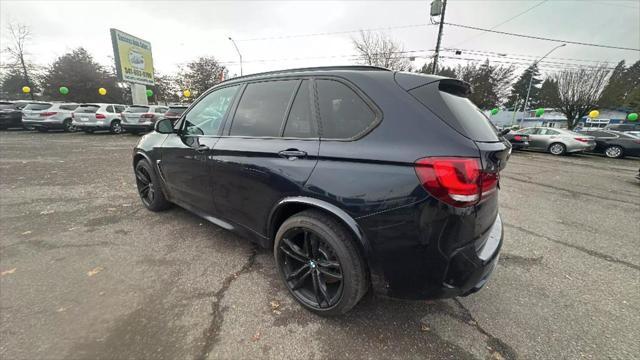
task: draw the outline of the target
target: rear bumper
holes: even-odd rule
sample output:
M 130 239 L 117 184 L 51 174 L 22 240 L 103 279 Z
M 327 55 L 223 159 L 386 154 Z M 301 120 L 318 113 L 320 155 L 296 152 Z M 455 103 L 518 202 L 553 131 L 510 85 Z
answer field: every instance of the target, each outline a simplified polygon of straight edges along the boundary
M 465 296 L 480 290 L 487 282 L 496 266 L 503 240 L 503 225 L 500 217 L 497 213 L 497 198 L 494 203 L 485 205 L 483 210 L 479 204 L 476 208 L 458 209 L 450 212 L 429 201 L 358 220 L 372 248 L 368 257 L 373 290 L 378 294 L 395 298 L 419 300 Z M 491 221 L 490 226 L 482 233 L 474 238 L 475 228 L 479 222 Z
M 133 124 L 131 123 L 121 123 L 121 126 L 127 131 L 138 131 L 140 132 L 145 131 L 149 131 L 153 130 L 154 124 L 152 123 Z

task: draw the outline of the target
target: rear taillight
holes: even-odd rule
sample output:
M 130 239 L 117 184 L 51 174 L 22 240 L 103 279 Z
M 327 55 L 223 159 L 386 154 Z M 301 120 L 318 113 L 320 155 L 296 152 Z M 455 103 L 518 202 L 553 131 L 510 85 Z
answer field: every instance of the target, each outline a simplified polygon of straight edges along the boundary
M 580 142 L 588 142 L 588 139 L 586 138 L 579 137 L 575 137 L 574 139 Z
M 456 207 L 465 207 L 475 205 L 483 198 L 490 196 L 497 188 L 498 181 L 499 177 L 498 173 L 493 173 L 483 172 L 479 159 L 475 158 L 440 157 L 435 157 L 431 158 L 424 158 L 417 161 L 415 165 L 416 173 L 425 189 L 433 196 L 446 203 Z
M 103 114 L 97 114 L 95 115 L 96 119 L 106 119 L 106 116 Z
M 57 112 L 44 112 L 40 113 L 41 118 L 42 117 L 45 117 L 52 116 L 57 114 Z
M 154 114 L 149 113 L 145 113 L 140 116 L 142 118 L 153 118 L 154 116 Z
M 520 141 L 522 140 L 522 136 L 518 135 L 515 135 L 514 138 L 515 141 Z

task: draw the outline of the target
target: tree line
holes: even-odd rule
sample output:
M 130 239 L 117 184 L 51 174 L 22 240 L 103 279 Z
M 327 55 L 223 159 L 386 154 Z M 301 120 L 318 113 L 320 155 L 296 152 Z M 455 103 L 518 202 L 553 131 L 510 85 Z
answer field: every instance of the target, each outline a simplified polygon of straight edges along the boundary
M 572 130 L 590 110 L 597 108 L 605 108 L 623 111 L 628 113 L 640 111 L 640 60 L 629 66 L 622 59 L 612 71 L 606 64 L 598 64 L 591 66 L 574 66 L 560 69 L 543 79 L 535 62 L 518 75 L 515 66 L 491 63 L 488 58 L 483 62 L 473 62 L 453 67 L 438 65 L 436 75 L 460 79 L 470 84 L 474 90 L 469 97 L 481 110 L 488 110 L 496 107 L 514 111 L 524 111 L 530 81 L 531 82 L 527 110 L 541 107 L 554 109 L 564 114 L 568 120 L 567 125 Z M 358 54 L 358 59 L 362 64 L 387 67 L 394 70 L 413 71 L 401 44 L 382 34 L 373 35 L 362 31 L 359 38 L 352 39 L 353 45 Z M 419 73 L 432 74 L 433 63 L 429 62 L 415 71 Z

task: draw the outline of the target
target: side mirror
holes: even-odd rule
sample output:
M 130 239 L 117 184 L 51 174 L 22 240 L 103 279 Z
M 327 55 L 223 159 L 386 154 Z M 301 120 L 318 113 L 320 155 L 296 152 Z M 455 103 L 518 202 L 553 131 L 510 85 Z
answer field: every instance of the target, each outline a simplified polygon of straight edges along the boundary
M 162 134 L 170 134 L 174 133 L 174 129 L 172 121 L 169 119 L 164 118 L 155 122 L 154 126 L 154 130 L 159 133 Z
M 507 134 L 512 130 L 510 129 L 506 128 L 508 129 L 502 129 L 504 130 L 500 131 L 500 136 L 503 136 Z

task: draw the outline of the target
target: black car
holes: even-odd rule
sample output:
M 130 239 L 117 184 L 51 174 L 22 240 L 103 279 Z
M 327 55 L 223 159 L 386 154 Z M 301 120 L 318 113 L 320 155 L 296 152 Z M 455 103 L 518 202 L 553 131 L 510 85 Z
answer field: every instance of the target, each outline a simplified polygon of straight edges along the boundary
M 189 107 L 185 105 L 170 105 L 167 111 L 164 115 L 165 118 L 169 119 L 173 122 L 177 121 L 185 110 Z
M 26 101 L 0 101 L 0 129 L 17 128 L 23 128 L 22 119 L 22 109 L 30 103 Z
M 509 141 L 511 144 L 513 149 L 515 150 L 526 149 L 529 145 L 529 135 L 525 134 L 518 133 L 512 130 L 507 133 L 503 135 L 505 139 Z
M 612 158 L 621 158 L 625 156 L 640 156 L 640 139 L 636 137 L 617 131 L 596 129 L 598 130 L 589 130 L 588 129 L 577 131 L 583 135 L 595 136 L 596 146 L 593 152 L 603 153 L 606 156 Z
M 630 131 L 640 131 L 640 123 L 628 123 L 624 124 L 610 124 L 604 127 L 605 130 L 610 130 L 623 132 Z
M 499 137 L 484 115 L 467 99 L 471 87 L 463 81 L 441 77 L 398 72 L 376 67 L 356 66 L 299 69 L 251 75 L 224 81 L 200 96 L 174 126 L 168 118 L 156 122 L 155 131 L 143 137 L 133 151 L 133 164 L 139 194 L 144 205 L 153 212 L 165 209 L 172 203 L 185 208 L 215 224 L 249 238 L 264 247 L 273 249 L 276 265 L 286 287 L 299 303 L 317 313 L 330 316 L 347 312 L 370 288 L 389 296 L 410 299 L 424 299 L 463 296 L 475 292 L 485 284 L 496 265 L 504 232 L 498 209 L 499 174 L 509 158 L 510 146 Z

